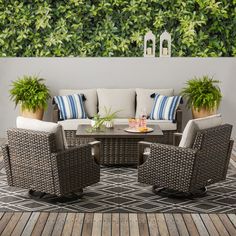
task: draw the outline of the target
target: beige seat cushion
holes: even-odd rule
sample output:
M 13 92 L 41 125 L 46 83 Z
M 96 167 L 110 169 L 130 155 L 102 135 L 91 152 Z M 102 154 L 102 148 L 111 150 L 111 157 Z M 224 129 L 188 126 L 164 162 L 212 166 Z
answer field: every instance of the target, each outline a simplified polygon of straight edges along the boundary
M 77 130 L 78 125 L 81 124 L 91 124 L 91 120 L 89 119 L 71 119 L 67 120 L 59 121 L 58 123 L 62 125 L 65 131 L 66 130 Z M 165 120 L 147 120 L 147 125 L 160 125 L 158 126 L 162 129 L 160 130 L 176 130 L 177 128 L 177 124 L 172 122 L 173 121 Z M 128 127 L 128 119 L 124 119 L 120 118 L 121 119 L 114 119 L 114 124 L 117 125 L 127 125 Z
M 154 98 L 151 98 L 150 95 L 154 93 L 158 93 L 162 95 L 169 96 L 173 96 L 174 94 L 174 89 L 150 89 L 136 88 L 136 103 L 137 101 L 136 110 L 136 116 L 137 118 L 140 116 L 142 109 L 145 109 L 147 113 L 147 114 L 149 117 L 152 110 L 154 102 Z
M 19 116 L 18 116 L 16 121 L 16 125 L 18 129 L 19 128 L 37 131 L 42 131 L 50 133 L 55 133 L 56 137 L 56 146 L 58 151 L 62 151 L 66 149 L 64 148 L 67 148 L 67 144 L 62 125 L 50 122 L 47 122 L 35 119 L 27 118 Z
M 86 113 L 89 118 L 93 117 L 97 112 L 97 108 L 98 102 L 97 97 L 97 93 L 96 89 L 74 89 L 76 90 L 68 89 L 63 89 L 58 91 L 60 96 L 76 94 L 84 94 L 84 95 L 86 99 L 84 102 L 84 106 L 85 110 Z
M 127 118 L 134 117 L 135 115 L 135 90 L 133 89 L 97 89 L 98 99 L 99 114 L 102 116 L 106 115 L 105 114 L 104 107 L 108 108 L 107 109 L 111 108 L 112 111 L 119 111 L 117 114 L 117 118 Z
M 78 125 L 82 125 L 84 124 L 89 125 L 91 124 L 91 120 L 89 119 L 68 119 L 70 120 L 66 120 L 58 121 L 58 124 L 62 125 L 64 130 L 77 130 L 78 126 Z
M 189 120 L 183 132 L 183 134 L 180 142 L 179 147 L 182 147 L 191 148 L 195 139 L 195 137 L 198 131 L 201 130 L 218 126 L 222 124 L 222 119 L 221 114 L 216 114 L 218 115 L 214 115 L 202 118 L 195 119 Z

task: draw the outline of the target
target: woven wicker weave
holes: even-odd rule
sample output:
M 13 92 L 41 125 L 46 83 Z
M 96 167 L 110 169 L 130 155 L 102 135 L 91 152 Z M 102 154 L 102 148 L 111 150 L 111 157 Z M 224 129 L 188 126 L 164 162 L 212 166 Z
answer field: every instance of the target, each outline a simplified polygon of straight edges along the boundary
M 91 138 L 77 137 L 76 134 L 76 130 L 65 130 L 65 135 L 67 142 L 68 146 L 71 147 L 75 147 L 79 146 L 83 144 L 86 144 L 90 142 L 92 142 L 96 139 Z
M 225 179 L 232 149 L 233 142 L 230 138 L 232 129 L 232 125 L 226 124 L 217 127 L 199 131 L 197 134 L 192 148 L 182 148 L 169 145 L 140 143 L 139 150 L 140 148 L 140 154 L 145 147 L 150 146 L 150 154 L 144 162 L 142 156 L 140 159 L 140 164 L 138 168 L 138 180 L 139 182 L 162 187 L 183 192 L 192 192 L 213 183 L 215 183 Z
M 160 126 L 153 126 L 153 132 L 147 133 L 132 133 L 124 131 L 127 125 L 117 125 L 112 129 L 105 129 L 101 131 L 88 132 L 89 125 L 79 125 L 77 131 L 76 135 L 80 138 L 89 138 L 91 137 L 101 142 L 102 152 L 100 159 L 100 163 L 106 165 L 138 165 L 138 142 L 145 140 L 154 141 L 152 140 L 158 141 L 159 137 L 161 138 L 163 134 L 159 127 Z
M 60 196 L 79 191 L 85 187 L 100 181 L 100 168 L 94 159 L 91 154 L 92 145 L 85 145 L 59 152 L 56 151 L 55 139 L 55 135 L 44 132 L 24 130 L 22 129 L 11 129 L 7 131 L 8 137 L 8 144 L 2 147 L 4 162 L 7 175 L 8 185 L 53 194 Z
M 92 138 L 88 138 L 80 137 L 76 136 L 76 130 L 65 130 L 65 134 L 68 146 L 70 147 L 74 147 L 94 141 L 94 139 Z M 156 142 L 164 144 L 172 144 L 173 142 L 173 134 L 177 131 L 173 131 L 172 130 L 168 131 L 163 131 L 163 135 L 162 136 L 158 136 L 158 138 L 154 139 L 149 139 L 150 142 Z M 141 138 L 140 141 L 142 140 Z
M 139 140 L 140 141 L 144 139 L 130 138 L 111 138 L 107 137 L 99 140 L 102 142 L 103 150 L 103 154 L 101 158 L 101 163 L 105 165 L 117 165 L 115 164 L 122 165 L 137 165 L 138 163 L 137 154 L 138 156 L 138 149 L 137 149 Z

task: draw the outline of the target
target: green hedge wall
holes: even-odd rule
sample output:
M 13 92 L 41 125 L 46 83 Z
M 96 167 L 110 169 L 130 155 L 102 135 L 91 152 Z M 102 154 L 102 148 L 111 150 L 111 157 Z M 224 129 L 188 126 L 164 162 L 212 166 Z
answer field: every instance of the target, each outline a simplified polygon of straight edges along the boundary
M 138 56 L 143 56 L 143 36 L 150 29 L 157 37 L 157 56 L 159 53 L 159 36 L 165 29 L 171 33 L 172 37 L 172 56 L 212 57 L 217 56 L 236 56 L 236 0 L 225 0 L 221 1 L 213 0 L 100 0 L 70 0 L 66 1 L 56 0 L 26 0 L 20 1 L 4 0 L 0 0 L 0 56 L 34 57 L 49 56 L 83 56 L 100 57 L 115 56 L 119 57 Z

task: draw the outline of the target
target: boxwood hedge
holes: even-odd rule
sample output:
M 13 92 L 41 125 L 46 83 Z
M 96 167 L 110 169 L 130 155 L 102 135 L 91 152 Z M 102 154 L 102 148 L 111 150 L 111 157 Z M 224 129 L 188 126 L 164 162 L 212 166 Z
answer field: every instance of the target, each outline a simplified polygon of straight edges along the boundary
M 212 57 L 217 56 L 236 56 L 236 0 L 224 0 L 220 1 L 214 0 L 101 0 L 24 0 L 20 1 L 4 0 L 0 0 L 0 56 L 34 57 L 51 56 L 84 56 L 99 57 L 112 56 L 125 57 L 129 56 L 134 57 L 143 55 L 143 36 L 150 28 L 157 37 L 157 56 L 159 52 L 159 36 L 165 29 L 171 33 L 172 37 L 172 56 Z

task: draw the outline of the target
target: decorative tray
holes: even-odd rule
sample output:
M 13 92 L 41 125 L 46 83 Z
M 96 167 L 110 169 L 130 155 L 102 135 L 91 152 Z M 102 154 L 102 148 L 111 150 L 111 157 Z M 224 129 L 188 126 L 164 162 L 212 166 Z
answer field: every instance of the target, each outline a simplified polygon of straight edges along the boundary
M 138 129 L 134 128 L 130 128 L 128 127 L 124 129 L 124 131 L 132 133 L 148 133 L 153 131 L 153 128 L 147 127 L 147 129 L 142 131 Z

